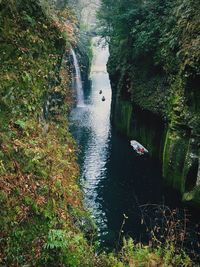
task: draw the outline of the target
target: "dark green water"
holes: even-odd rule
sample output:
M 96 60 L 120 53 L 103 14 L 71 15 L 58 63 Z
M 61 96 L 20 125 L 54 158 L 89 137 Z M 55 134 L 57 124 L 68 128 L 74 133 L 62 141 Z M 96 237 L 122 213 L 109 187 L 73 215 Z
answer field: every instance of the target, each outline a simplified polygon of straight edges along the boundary
M 90 209 L 98 227 L 99 240 L 104 247 L 116 247 L 119 240 L 119 234 L 124 218 L 124 214 L 128 217 L 123 228 L 123 234 L 134 237 L 137 241 L 148 242 L 149 236 L 145 226 L 140 222 L 144 211 L 141 206 L 149 204 L 166 204 L 172 207 L 180 206 L 179 200 L 173 192 L 166 192 L 162 184 L 161 169 L 159 162 L 154 160 L 149 157 L 140 157 L 136 155 L 127 139 L 121 136 L 112 129 L 110 122 L 111 90 L 108 74 L 106 71 L 106 64 L 109 55 L 108 48 L 94 48 L 94 58 L 91 73 L 91 87 L 85 88 L 83 105 L 79 105 L 72 110 L 70 119 L 71 123 L 71 130 L 78 144 L 80 150 L 79 159 L 81 170 L 80 182 L 84 193 L 85 206 Z M 151 224 L 159 215 L 155 215 L 155 209 L 152 209 L 148 214 L 147 224 Z M 105 102 L 101 101 L 103 95 L 107 98 Z M 103 91 L 102 95 L 98 94 L 101 89 Z

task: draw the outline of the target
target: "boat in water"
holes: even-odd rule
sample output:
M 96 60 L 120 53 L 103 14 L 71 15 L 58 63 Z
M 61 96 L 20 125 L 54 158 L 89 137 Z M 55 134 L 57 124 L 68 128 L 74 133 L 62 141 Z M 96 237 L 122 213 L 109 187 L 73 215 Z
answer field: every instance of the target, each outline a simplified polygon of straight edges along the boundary
M 134 150 L 138 155 L 143 155 L 148 153 L 148 150 L 138 142 L 135 140 L 131 140 L 130 143 Z
M 102 101 L 105 101 L 106 100 L 104 96 L 102 97 Z

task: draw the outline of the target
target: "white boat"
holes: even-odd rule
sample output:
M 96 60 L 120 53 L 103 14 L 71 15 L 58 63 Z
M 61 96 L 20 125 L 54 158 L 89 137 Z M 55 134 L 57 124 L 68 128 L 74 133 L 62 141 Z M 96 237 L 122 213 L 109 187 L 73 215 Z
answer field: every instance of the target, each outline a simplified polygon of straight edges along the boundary
M 134 140 L 131 140 L 130 143 L 133 148 L 136 152 L 136 153 L 140 155 L 145 155 L 143 154 L 148 153 L 148 150 L 138 142 Z

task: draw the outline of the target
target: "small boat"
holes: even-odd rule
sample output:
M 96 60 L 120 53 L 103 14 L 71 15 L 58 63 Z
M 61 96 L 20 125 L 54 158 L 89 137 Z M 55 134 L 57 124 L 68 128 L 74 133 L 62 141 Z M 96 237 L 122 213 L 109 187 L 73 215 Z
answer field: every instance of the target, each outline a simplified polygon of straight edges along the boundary
M 102 98 L 102 101 L 105 101 L 106 100 L 104 95 Z
M 137 154 L 142 155 L 146 154 L 147 152 L 148 154 L 148 150 L 138 142 L 134 140 L 131 140 L 130 143 L 133 148 Z
M 99 94 L 102 94 L 102 90 L 101 91 L 100 89 Z

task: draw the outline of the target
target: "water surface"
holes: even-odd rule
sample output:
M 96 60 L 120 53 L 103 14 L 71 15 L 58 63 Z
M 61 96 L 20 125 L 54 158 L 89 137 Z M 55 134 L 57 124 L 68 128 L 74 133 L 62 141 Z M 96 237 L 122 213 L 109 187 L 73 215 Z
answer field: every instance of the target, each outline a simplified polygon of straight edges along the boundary
M 71 124 L 71 130 L 78 144 L 80 151 L 79 156 L 79 160 L 81 171 L 80 183 L 84 193 L 84 200 L 86 207 L 90 209 L 98 227 L 99 239 L 104 247 L 116 247 L 119 240 L 119 233 L 125 216 L 126 220 L 123 230 L 123 234 L 132 236 L 138 241 L 148 241 L 149 236 L 141 222 L 142 214 L 142 205 L 164 203 L 171 205 L 171 207 L 175 207 L 181 203 L 172 191 L 166 193 L 163 188 L 162 181 L 160 163 L 148 157 L 140 157 L 135 154 L 130 145 L 129 140 L 121 136 L 112 129 L 110 122 L 111 98 L 111 90 L 109 78 L 106 68 L 109 52 L 107 47 L 97 46 L 98 38 L 94 38 L 94 57 L 91 70 L 91 88 L 86 88 L 83 98 L 82 105 L 78 105 L 72 110 L 70 118 Z M 156 216 L 153 212 L 149 214 L 151 220 L 155 220 Z M 102 102 L 102 96 L 105 96 L 106 102 Z M 102 94 L 98 93 L 102 90 Z

